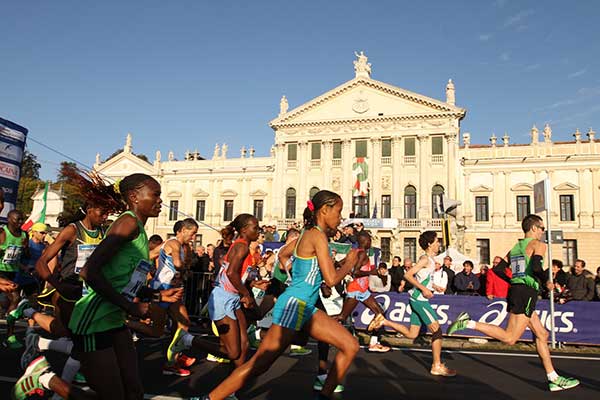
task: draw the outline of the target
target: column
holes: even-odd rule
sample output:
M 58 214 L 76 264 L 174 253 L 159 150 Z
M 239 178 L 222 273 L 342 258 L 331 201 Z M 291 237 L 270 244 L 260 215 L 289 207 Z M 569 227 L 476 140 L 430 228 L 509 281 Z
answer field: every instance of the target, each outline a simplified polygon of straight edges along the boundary
M 463 175 L 464 177 L 464 185 L 463 204 L 463 208 L 464 212 L 463 213 L 465 221 L 465 225 L 467 228 L 471 227 L 473 222 L 472 203 L 472 198 L 470 190 L 470 171 L 465 171 Z
M 431 199 L 431 188 L 427 187 L 428 181 L 426 177 L 428 169 L 428 153 L 427 151 L 428 135 L 424 134 L 417 135 L 418 148 L 419 180 L 419 186 L 417 189 L 417 198 L 419 209 L 418 219 L 430 219 L 431 217 L 429 204 Z
M 599 176 L 600 170 L 596 168 L 591 170 L 592 178 L 592 187 L 591 192 L 592 190 L 593 210 L 593 224 L 594 228 L 600 228 L 600 192 L 599 188 L 600 182 L 600 178 Z
M 342 141 L 342 174 L 343 172 L 342 187 L 340 192 L 340 196 L 342 197 L 345 206 L 344 208 L 343 215 L 347 216 L 351 212 L 352 208 L 352 186 L 353 182 L 352 171 L 352 165 L 353 161 L 352 152 L 352 142 L 349 138 Z
M 580 207 L 579 212 L 579 226 L 586 228 L 592 227 L 593 223 L 592 215 L 593 211 L 593 190 L 587 190 L 590 181 L 592 183 L 592 176 L 591 169 L 587 168 L 578 169 L 579 185 L 579 192 L 578 194 L 580 199 L 579 203 Z
M 492 228 L 502 228 L 504 224 L 504 220 L 502 211 L 500 206 L 502 203 L 504 192 L 502 186 L 504 186 L 505 180 L 503 176 L 503 172 L 499 171 L 493 171 L 493 190 L 492 195 L 493 197 L 491 206 Z
M 275 170 L 273 182 L 274 182 L 273 186 L 270 192 L 271 204 L 271 214 L 274 219 L 284 219 L 284 213 L 283 208 L 285 192 L 287 189 L 287 182 L 284 181 L 287 175 L 286 170 L 287 166 L 284 164 L 285 160 L 285 144 L 281 143 L 275 143 Z
M 332 178 L 331 174 L 332 168 L 332 144 L 331 140 L 325 140 L 322 142 L 321 163 L 321 169 L 323 172 L 323 183 L 321 189 L 331 190 L 332 186 Z
M 403 208 L 404 188 L 402 185 L 401 171 L 402 173 L 402 161 L 401 137 L 397 136 L 392 136 L 392 166 L 393 170 L 392 183 L 392 217 L 400 219 L 403 218 Z
M 309 170 L 308 159 L 308 142 L 303 141 L 298 143 L 298 162 L 299 160 L 298 166 L 299 188 L 297 189 L 296 214 L 297 218 L 301 219 L 302 214 L 306 206 L 306 202 L 308 199 L 307 176 Z
M 371 193 L 370 204 L 371 210 L 368 211 L 372 214 L 372 210 L 376 202 L 378 207 L 378 214 L 381 215 L 381 138 L 371 138 L 371 161 L 369 167 L 369 174 Z
M 446 135 L 447 145 L 448 152 L 447 150 L 448 159 L 446 163 L 448 172 L 448 196 L 453 199 L 456 199 L 457 189 L 457 184 L 456 179 L 458 166 L 456 157 L 457 151 L 457 134 L 453 132 Z
M 506 171 L 504 172 L 505 180 L 505 226 L 508 227 L 515 225 L 515 213 L 513 212 L 515 205 L 515 199 L 512 192 L 511 187 L 511 183 L 510 172 Z

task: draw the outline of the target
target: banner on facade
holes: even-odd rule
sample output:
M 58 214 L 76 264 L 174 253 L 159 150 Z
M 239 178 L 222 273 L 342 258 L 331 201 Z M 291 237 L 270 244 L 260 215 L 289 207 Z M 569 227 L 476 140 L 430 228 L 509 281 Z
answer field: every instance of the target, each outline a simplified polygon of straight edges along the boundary
M 572 301 L 562 305 L 556 304 L 554 313 L 556 340 L 560 342 L 578 344 L 591 344 L 600 345 L 600 302 Z M 506 327 L 508 320 L 507 304 L 505 299 L 497 299 L 489 300 L 484 297 L 472 296 L 436 295 L 430 301 L 432 308 L 436 311 L 443 333 L 460 312 L 467 311 L 475 321 Z M 411 311 L 409 304 L 409 296 L 405 293 L 389 292 L 375 295 L 375 297 L 385 310 L 386 318 L 392 321 L 403 324 L 409 324 Z M 355 327 L 359 329 L 366 329 L 373 316 L 370 310 L 360 303 L 353 314 Z M 543 325 L 550 331 L 550 304 L 548 300 L 539 300 L 536 307 L 537 312 Z M 478 337 L 486 336 L 476 331 L 467 329 L 460 332 L 455 336 Z M 533 340 L 531 332 L 527 329 L 520 340 Z
M 354 179 L 353 190 L 353 196 L 367 196 L 369 188 L 368 187 L 368 165 L 366 157 L 357 157 L 352 167 L 353 175 Z
M 0 118 L 0 186 L 4 193 L 4 207 L 0 215 L 0 222 L 5 223 L 7 214 L 16 207 L 22 159 L 28 130 L 25 128 L 10 121 Z
M 341 224 L 341 226 L 345 226 L 351 224 L 362 223 L 365 229 L 393 229 L 397 228 L 398 224 L 398 219 L 392 218 L 351 218 L 344 220 Z

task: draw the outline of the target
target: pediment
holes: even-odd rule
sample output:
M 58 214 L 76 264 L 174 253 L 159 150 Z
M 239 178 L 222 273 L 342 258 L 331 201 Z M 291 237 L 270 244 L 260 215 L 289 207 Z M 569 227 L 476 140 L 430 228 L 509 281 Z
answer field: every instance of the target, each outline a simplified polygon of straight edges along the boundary
M 182 197 L 182 193 L 178 191 L 173 190 L 173 191 L 168 192 L 167 197 L 170 198 L 180 198 Z
M 268 193 L 260 189 L 258 189 L 250 193 L 250 196 L 253 197 L 265 197 L 269 194 Z
M 465 114 L 465 110 L 436 99 L 414 93 L 376 80 L 363 78 L 355 78 L 314 99 L 302 104 L 270 122 L 271 127 L 300 125 L 335 120 L 347 121 L 352 120 L 387 119 L 411 119 L 445 117 L 453 117 L 462 118 Z
M 227 189 L 221 192 L 221 196 L 226 197 L 233 197 L 237 196 L 238 193 L 234 190 L 230 189 Z
M 129 175 L 135 173 L 145 173 L 153 176 L 154 171 L 153 166 L 147 162 L 130 153 L 122 152 L 96 167 L 96 171 L 104 175 L 112 177 L 120 177 Z
M 519 183 L 511 187 L 511 190 L 514 191 L 533 191 L 533 187 L 531 184 L 523 183 Z
M 493 189 L 487 186 L 483 185 L 478 185 L 478 186 L 471 188 L 470 191 L 474 193 L 489 193 L 493 191 Z
M 199 188 L 199 189 L 196 190 L 193 195 L 195 197 L 209 197 L 209 193 Z
M 554 187 L 554 190 L 559 191 L 570 191 L 579 190 L 579 186 L 569 182 L 564 182 Z

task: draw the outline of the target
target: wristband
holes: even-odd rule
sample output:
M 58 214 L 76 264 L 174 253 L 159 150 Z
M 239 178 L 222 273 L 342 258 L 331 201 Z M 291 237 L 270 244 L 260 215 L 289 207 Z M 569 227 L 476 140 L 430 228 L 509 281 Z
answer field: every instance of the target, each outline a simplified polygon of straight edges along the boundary
M 160 291 L 157 291 L 152 294 L 151 301 L 153 303 L 157 303 L 161 302 L 161 295 Z

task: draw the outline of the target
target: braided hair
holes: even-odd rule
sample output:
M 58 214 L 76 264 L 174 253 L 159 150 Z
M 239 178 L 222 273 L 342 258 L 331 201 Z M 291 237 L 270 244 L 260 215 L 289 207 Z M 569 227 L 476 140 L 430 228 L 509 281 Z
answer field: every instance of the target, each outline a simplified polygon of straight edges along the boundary
M 221 230 L 221 234 L 224 241 L 233 239 L 236 233 L 239 235 L 244 227 L 249 224 L 251 220 L 255 218 L 253 215 L 245 213 L 240 214 L 224 228 Z
M 333 207 L 338 201 L 341 201 L 341 197 L 337 194 L 333 192 L 326 190 L 321 190 L 315 194 L 309 204 L 304 210 L 303 214 L 304 224 L 304 229 L 309 229 L 315 226 L 317 222 L 316 219 L 318 212 L 322 207 L 327 206 Z

